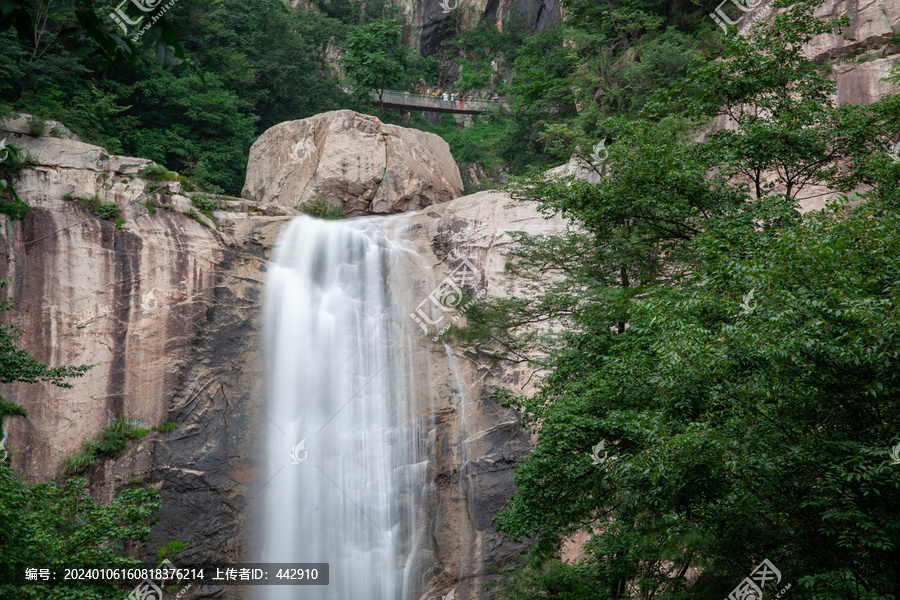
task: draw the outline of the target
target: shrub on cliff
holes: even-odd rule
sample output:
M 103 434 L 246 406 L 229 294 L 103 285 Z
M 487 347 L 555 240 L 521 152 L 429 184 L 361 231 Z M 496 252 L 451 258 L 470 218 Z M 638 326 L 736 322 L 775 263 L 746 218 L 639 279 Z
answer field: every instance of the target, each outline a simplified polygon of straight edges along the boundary
M 30 206 L 19 198 L 13 186 L 13 181 L 18 174 L 29 162 L 27 158 L 23 157 L 21 150 L 15 145 L 7 144 L 4 138 L 0 143 L 0 213 L 6 214 L 12 220 L 22 220 L 30 209 Z
M 69 476 L 82 474 L 90 467 L 96 465 L 102 456 L 114 456 L 127 447 L 129 441 L 140 438 L 149 433 L 149 429 L 142 428 L 140 422 L 120 415 L 111 420 L 101 431 L 96 440 L 84 442 L 81 450 L 64 461 L 62 468 L 63 474 Z

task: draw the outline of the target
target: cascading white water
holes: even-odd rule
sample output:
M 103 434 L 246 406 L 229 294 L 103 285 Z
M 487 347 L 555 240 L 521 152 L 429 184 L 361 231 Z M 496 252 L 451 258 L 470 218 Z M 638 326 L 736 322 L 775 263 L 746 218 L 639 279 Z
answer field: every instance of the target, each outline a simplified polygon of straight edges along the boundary
M 264 506 L 263 563 L 330 563 L 329 586 L 267 586 L 260 591 L 265 600 L 307 599 L 350 600 L 407 600 L 412 592 L 412 558 L 416 551 L 413 535 L 417 498 L 423 486 L 424 468 L 418 456 L 419 433 L 415 424 L 415 382 L 411 380 L 408 322 L 393 267 L 406 258 L 367 219 L 335 222 L 302 216 L 293 220 L 280 237 L 268 275 L 264 316 L 264 358 L 267 374 L 266 429 L 267 433 L 266 484 L 261 491 Z

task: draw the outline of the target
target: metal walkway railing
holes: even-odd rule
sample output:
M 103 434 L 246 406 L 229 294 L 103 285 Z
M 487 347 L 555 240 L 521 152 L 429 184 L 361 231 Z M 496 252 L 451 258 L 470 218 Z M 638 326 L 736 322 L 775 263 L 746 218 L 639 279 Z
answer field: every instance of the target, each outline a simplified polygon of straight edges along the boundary
M 380 103 L 376 93 L 373 99 L 376 105 L 381 104 L 391 107 L 406 108 L 414 110 L 444 112 L 454 112 L 468 114 L 478 114 L 486 112 L 492 107 L 506 105 L 501 100 L 495 101 L 487 99 L 469 99 L 443 100 L 443 95 L 436 97 L 430 95 L 390 90 L 382 90 Z

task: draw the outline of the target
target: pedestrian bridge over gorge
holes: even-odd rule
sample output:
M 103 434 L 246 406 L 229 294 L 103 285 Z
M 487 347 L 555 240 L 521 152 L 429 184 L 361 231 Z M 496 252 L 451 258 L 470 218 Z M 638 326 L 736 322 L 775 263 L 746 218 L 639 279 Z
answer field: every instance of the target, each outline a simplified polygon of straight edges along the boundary
M 485 114 L 492 106 L 496 107 L 501 105 L 501 101 L 492 101 L 488 99 L 470 99 L 468 98 L 444 101 L 442 96 L 434 97 L 429 94 L 420 94 L 391 90 L 382 90 L 380 101 L 376 95 L 372 102 L 377 106 L 405 110 L 428 111 L 445 113 L 468 114 Z

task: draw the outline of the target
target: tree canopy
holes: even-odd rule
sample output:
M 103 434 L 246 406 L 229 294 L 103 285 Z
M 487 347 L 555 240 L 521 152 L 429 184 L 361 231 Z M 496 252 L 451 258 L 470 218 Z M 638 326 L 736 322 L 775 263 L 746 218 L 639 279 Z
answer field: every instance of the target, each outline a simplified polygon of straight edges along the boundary
M 495 522 L 510 537 L 536 539 L 528 560 L 495 583 L 504 599 L 724 598 L 766 558 L 779 569 L 794 598 L 895 600 L 900 586 L 900 468 L 890 451 L 900 442 L 900 311 L 900 246 L 897 239 L 900 168 L 887 153 L 900 106 L 895 95 L 866 107 L 837 105 L 826 71 L 804 58 L 800 49 L 812 36 L 840 25 L 811 18 L 814 2 L 800 2 L 755 37 L 730 39 L 721 62 L 697 61 L 680 84 L 655 95 L 637 119 L 609 118 L 599 124 L 612 143 L 600 183 L 535 176 L 512 186 L 517 196 L 573 220 L 573 232 L 560 240 L 520 234 L 509 269 L 531 282 L 523 296 L 491 302 L 467 313 L 474 323 L 467 336 L 483 335 L 487 349 L 530 359 L 549 371 L 533 398 L 502 389 L 497 399 L 519 410 L 538 438 L 533 453 L 516 469 L 516 494 Z M 837 194 L 822 211 L 799 211 L 814 185 L 860 194 Z M 582 560 L 561 562 L 561 544 L 576 532 L 589 532 Z M 560 126 L 554 134 L 573 147 L 590 148 L 597 141 Z M 700 136 L 710 119 L 723 113 L 733 117 L 734 127 Z
M 153 488 L 125 490 L 106 505 L 93 501 L 87 481 L 80 477 L 69 478 L 64 484 L 48 483 L 28 484 L 5 464 L 0 464 L 0 543 L 0 598 L 14 598 L 22 600 L 108 600 L 121 598 L 126 594 L 115 583 L 101 584 L 94 581 L 84 581 L 49 584 L 23 580 L 25 568 L 53 568 L 60 578 L 67 567 L 98 565 L 113 568 L 144 567 L 137 559 L 124 557 L 124 550 L 130 544 L 138 544 L 149 540 L 151 519 L 159 506 L 159 491 Z
M 98 585 L 94 582 L 77 582 L 65 586 L 37 584 L 23 581 L 24 568 L 55 568 L 61 576 L 64 568 L 80 565 L 142 566 L 138 560 L 123 556 L 127 545 L 149 540 L 151 518 L 159 506 L 157 489 L 132 489 L 124 491 L 108 504 L 99 504 L 92 499 L 87 482 L 82 477 L 71 478 L 61 485 L 53 482 L 30 484 L 8 466 L 6 443 L 0 433 L 0 520 L 0 598 L 59 600 L 82 598 L 94 600 L 122 598 L 122 591 L 115 585 Z M 82 376 L 91 366 L 69 366 L 51 367 L 38 361 L 26 350 L 15 345 L 21 331 L 13 325 L 0 325 L 0 383 L 46 383 L 65 388 L 73 387 L 66 379 Z M 0 429 L 5 415 L 26 415 L 26 411 L 13 402 L 0 398 Z M 8 298 L 0 302 L 0 312 L 8 311 L 14 305 Z M 0 288 L 8 283 L 2 280 Z
M 400 83 L 409 62 L 408 52 L 403 43 L 401 25 L 389 19 L 379 19 L 356 29 L 347 37 L 343 59 L 344 67 L 348 76 L 354 84 L 354 92 L 362 98 L 368 98 L 371 93 L 389 88 Z

